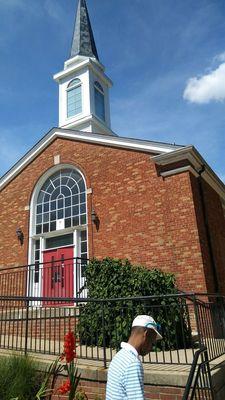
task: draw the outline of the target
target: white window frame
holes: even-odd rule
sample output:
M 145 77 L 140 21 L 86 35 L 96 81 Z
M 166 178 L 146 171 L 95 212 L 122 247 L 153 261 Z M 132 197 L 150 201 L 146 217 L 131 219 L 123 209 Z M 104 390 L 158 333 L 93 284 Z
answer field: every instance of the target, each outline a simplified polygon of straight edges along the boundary
M 82 83 L 80 79 L 78 78 L 73 78 L 75 79 L 71 80 L 67 86 L 66 93 L 66 116 L 68 120 L 82 114 L 83 110 L 83 98 L 82 87 Z M 74 115 L 68 116 L 68 93 L 73 90 L 79 87 L 80 87 L 81 95 L 81 112 L 73 114 Z M 74 85 L 73 83 L 74 81 Z
M 59 236 L 65 234 L 69 233 L 73 233 L 74 237 L 74 257 L 80 257 L 81 248 L 80 247 L 80 239 L 81 231 L 85 229 L 87 234 L 87 258 L 89 258 L 88 226 L 88 221 L 87 219 L 86 224 L 68 228 L 61 230 L 46 233 L 36 234 L 35 227 L 36 229 L 36 209 L 37 199 L 40 191 L 43 185 L 49 177 L 58 171 L 62 169 L 73 169 L 80 173 L 83 179 L 85 187 L 86 199 L 86 208 L 87 206 L 87 189 L 86 180 L 82 172 L 77 168 L 70 164 L 60 164 L 51 168 L 44 174 L 41 177 L 36 184 L 31 197 L 30 206 L 29 236 L 28 259 L 28 265 L 33 265 L 35 260 L 35 241 L 39 239 L 40 241 L 40 263 L 44 262 L 43 261 L 43 252 L 45 249 L 45 242 L 47 237 Z M 37 285 L 33 282 L 32 287 L 29 283 L 30 277 L 28 277 L 28 281 L 27 294 L 34 297 L 40 297 L 42 292 L 42 284 L 41 280 Z M 74 292 L 76 287 L 75 274 L 74 275 Z M 39 306 L 36 301 L 35 305 Z M 87 217 L 88 219 L 88 212 Z
M 102 121 L 106 122 L 106 110 L 105 99 L 105 95 L 104 90 L 101 84 L 97 81 L 95 81 L 94 86 L 94 95 L 95 103 L 94 101 L 95 105 L 95 113 L 97 117 L 98 118 Z M 96 99 L 95 92 L 96 91 L 98 91 L 103 97 L 104 114 L 104 118 L 100 117 L 97 113 Z

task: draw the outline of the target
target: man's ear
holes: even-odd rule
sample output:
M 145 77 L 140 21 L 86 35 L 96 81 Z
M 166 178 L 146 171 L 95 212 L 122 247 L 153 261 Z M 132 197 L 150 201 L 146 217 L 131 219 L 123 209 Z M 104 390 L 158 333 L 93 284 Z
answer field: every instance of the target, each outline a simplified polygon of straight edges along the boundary
M 148 331 L 146 328 L 143 332 L 143 338 L 146 339 L 148 335 Z

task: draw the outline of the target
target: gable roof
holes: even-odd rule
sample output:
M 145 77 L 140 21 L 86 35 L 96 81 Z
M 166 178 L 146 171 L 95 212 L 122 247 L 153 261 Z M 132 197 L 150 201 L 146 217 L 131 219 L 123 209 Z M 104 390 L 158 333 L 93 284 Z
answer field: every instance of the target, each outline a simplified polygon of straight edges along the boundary
M 39 141 L 7 172 L 0 178 L 0 191 L 13 179 L 43 151 L 47 147 L 57 138 L 61 138 L 75 141 L 79 141 L 106 146 L 134 150 L 154 154 L 166 154 L 182 148 L 184 148 L 184 146 L 168 144 L 159 142 L 114 136 L 102 134 L 98 134 L 67 129 L 57 128 L 53 128 Z

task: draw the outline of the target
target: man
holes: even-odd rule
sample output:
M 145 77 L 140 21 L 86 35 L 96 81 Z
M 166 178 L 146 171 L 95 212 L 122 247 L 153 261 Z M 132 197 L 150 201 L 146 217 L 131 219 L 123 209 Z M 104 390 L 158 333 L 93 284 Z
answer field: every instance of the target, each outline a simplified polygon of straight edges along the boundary
M 131 334 L 128 343 L 122 342 L 121 345 L 121 349 L 114 357 L 109 367 L 106 392 L 106 400 L 144 400 L 144 376 L 143 367 L 138 355 L 145 356 L 150 352 L 154 343 L 162 338 L 157 329 L 157 324 L 151 316 L 145 315 L 139 315 L 133 320 Z

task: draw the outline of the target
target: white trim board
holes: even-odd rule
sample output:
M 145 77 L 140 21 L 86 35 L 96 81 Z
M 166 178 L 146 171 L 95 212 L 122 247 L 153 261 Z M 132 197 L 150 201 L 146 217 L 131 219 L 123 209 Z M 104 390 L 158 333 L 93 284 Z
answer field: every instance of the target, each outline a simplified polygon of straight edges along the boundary
M 202 178 L 218 193 L 221 198 L 225 201 L 225 185 L 207 163 L 200 154 L 195 148 L 194 146 L 187 146 L 176 150 L 172 153 L 164 154 L 157 155 L 150 158 L 158 165 L 165 166 L 171 164 L 184 160 L 188 160 L 192 168 L 188 171 L 192 172 L 195 171 L 194 175 L 197 177 L 204 166 L 204 172 L 202 172 Z M 164 173 L 164 177 L 178 173 L 184 172 L 184 167 L 182 172 L 180 168 L 161 173 L 162 177 Z
M 107 146 L 139 151 L 148 153 L 163 154 L 173 152 L 178 149 L 184 149 L 180 146 L 148 141 L 115 136 L 76 131 L 67 129 L 53 128 L 29 151 L 0 179 L 0 191 L 28 165 L 46 148 L 56 139 L 59 138 L 70 140 L 79 141 Z

